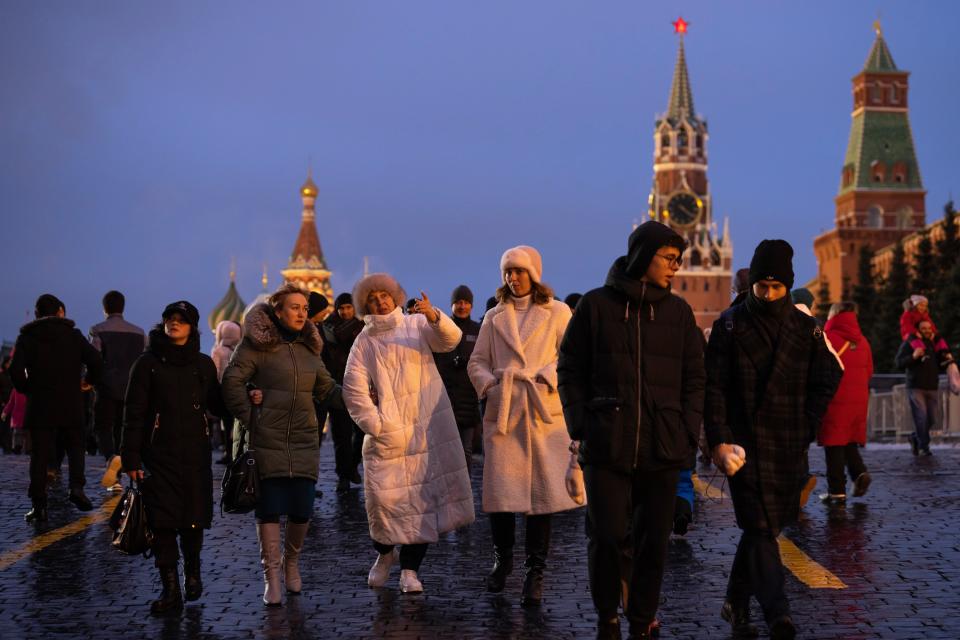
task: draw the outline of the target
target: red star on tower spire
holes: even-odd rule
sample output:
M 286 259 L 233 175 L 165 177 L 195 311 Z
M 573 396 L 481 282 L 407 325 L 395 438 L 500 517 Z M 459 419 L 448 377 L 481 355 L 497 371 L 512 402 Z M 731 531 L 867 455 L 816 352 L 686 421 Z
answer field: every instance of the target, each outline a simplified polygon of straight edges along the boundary
M 687 32 L 689 23 L 682 18 L 683 17 L 678 17 L 677 21 L 671 23 L 674 27 L 676 33 L 684 36 Z

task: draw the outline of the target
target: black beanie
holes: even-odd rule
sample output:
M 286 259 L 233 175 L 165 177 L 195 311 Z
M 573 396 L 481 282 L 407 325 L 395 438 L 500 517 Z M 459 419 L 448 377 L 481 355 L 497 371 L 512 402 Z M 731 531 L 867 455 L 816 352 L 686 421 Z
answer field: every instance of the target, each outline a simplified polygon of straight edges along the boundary
M 337 296 L 335 300 L 335 309 L 339 309 L 342 305 L 353 305 L 353 299 L 351 293 L 345 292 Z
M 312 317 L 326 309 L 329 305 L 329 302 L 325 295 L 315 292 L 310 292 L 308 300 L 308 317 Z
M 794 274 L 792 264 L 792 260 L 794 253 L 791 246 L 787 241 L 780 239 L 768 239 L 762 241 L 757 247 L 750 264 L 750 276 L 749 280 L 751 286 L 761 280 L 775 280 L 785 285 L 787 289 L 792 289 L 794 282 Z
M 460 285 L 454 289 L 451 295 L 451 304 L 455 303 L 459 300 L 464 300 L 472 305 L 474 301 L 473 292 L 465 285 Z
M 628 275 L 634 278 L 640 278 L 645 274 L 654 256 L 662 247 L 667 246 L 675 247 L 682 253 L 686 248 L 686 242 L 678 233 L 668 226 L 656 221 L 647 221 L 633 230 L 628 239 L 628 250 L 625 268 Z

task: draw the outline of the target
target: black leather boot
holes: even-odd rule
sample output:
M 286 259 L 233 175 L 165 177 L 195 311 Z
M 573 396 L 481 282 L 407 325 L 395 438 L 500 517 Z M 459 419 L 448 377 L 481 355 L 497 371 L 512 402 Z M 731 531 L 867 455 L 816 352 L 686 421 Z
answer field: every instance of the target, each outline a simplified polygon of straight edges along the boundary
M 731 633 L 734 638 L 753 638 L 759 635 L 759 628 L 751 623 L 749 613 L 749 607 L 745 605 L 736 605 L 729 600 L 724 602 L 721 612 L 721 617 L 731 625 Z
M 486 587 L 488 592 L 499 593 L 504 590 L 507 576 L 511 574 L 513 570 L 513 548 L 502 548 L 494 547 L 494 563 L 492 569 L 486 579 Z
M 27 523 L 43 523 L 47 522 L 48 518 L 47 508 L 46 505 L 37 504 L 35 503 L 31 509 L 24 516 Z
M 521 606 L 528 607 L 535 607 L 541 605 L 543 578 L 549 547 L 551 528 L 550 514 L 534 516 L 527 516 L 526 521 L 525 547 L 526 553 L 525 567 L 526 571 L 521 599 Z
M 196 601 L 201 597 L 203 590 L 200 568 L 201 565 L 199 555 L 193 556 L 184 556 L 184 596 L 186 601 Z
M 151 613 L 154 615 L 161 615 L 170 612 L 180 611 L 183 607 L 183 603 L 179 581 L 177 565 L 160 567 L 159 570 L 161 579 L 162 591 L 159 599 L 151 602 Z

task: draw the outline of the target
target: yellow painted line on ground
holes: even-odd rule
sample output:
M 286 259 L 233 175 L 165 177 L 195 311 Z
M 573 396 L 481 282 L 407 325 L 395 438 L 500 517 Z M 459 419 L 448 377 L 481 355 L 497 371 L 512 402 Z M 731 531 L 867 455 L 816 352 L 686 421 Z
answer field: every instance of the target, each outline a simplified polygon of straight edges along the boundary
M 803 583 L 807 586 L 814 589 L 844 589 L 848 586 L 831 572 L 811 558 L 785 536 L 781 535 L 778 539 L 781 558 L 784 566 L 788 569 Z M 712 484 L 701 479 L 694 473 L 692 480 L 696 491 L 705 497 L 714 500 L 722 499 L 728 497 L 723 491 Z
M 799 580 L 811 588 L 818 589 L 844 589 L 848 586 L 836 576 L 812 559 L 787 538 L 781 535 L 778 540 L 782 562 Z
M 78 533 L 96 523 L 108 520 L 121 496 L 113 496 L 104 502 L 98 510 L 82 517 L 72 523 L 37 536 L 19 547 L 0 554 L 0 571 L 3 571 L 24 558 L 53 544 Z

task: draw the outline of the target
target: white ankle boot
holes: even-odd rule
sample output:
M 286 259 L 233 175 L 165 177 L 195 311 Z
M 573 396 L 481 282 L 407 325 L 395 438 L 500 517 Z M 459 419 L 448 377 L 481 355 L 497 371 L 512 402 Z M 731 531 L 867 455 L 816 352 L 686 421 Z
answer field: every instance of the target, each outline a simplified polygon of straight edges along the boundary
M 379 554 L 368 574 L 368 586 L 375 588 L 379 588 L 384 586 L 388 580 L 391 567 L 397 562 L 399 555 L 398 549 L 396 548 L 386 554 Z
M 421 593 L 423 589 L 422 583 L 418 580 L 417 572 L 412 570 L 401 570 L 399 585 L 401 593 Z

